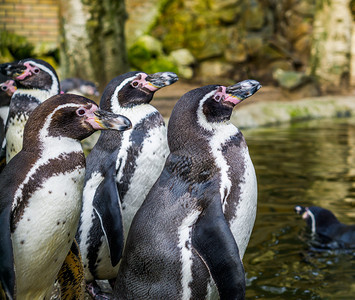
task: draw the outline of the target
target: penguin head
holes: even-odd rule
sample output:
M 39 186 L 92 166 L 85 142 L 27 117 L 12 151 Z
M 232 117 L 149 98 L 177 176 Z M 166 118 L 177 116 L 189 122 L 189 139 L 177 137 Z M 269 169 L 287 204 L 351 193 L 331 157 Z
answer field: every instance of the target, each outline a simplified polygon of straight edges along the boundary
M 298 205 L 293 208 L 297 214 L 301 215 L 313 233 L 321 234 L 328 231 L 330 225 L 338 224 L 339 222 L 335 216 L 332 212 L 326 209 L 317 206 L 305 207 Z
M 148 104 L 152 99 L 155 92 L 161 88 L 172 84 L 178 80 L 178 76 L 174 73 L 170 72 L 162 72 L 151 74 L 147 74 L 143 72 L 129 72 L 112 79 L 105 89 L 99 105 L 106 110 L 115 112 L 121 108 L 128 108 L 143 104 Z
M 37 107 L 30 116 L 24 130 L 24 147 L 37 139 L 42 140 L 47 137 L 57 137 L 62 138 L 64 137 L 79 140 L 83 139 L 87 137 L 97 130 L 115 129 L 120 131 L 131 128 L 131 123 L 126 117 L 108 112 L 99 109 L 95 102 L 84 97 L 71 94 L 60 94 L 52 97 Z
M 195 89 L 184 94 L 178 101 L 174 107 L 168 125 L 168 138 L 170 150 L 176 147 L 171 144 L 178 144 L 182 145 L 186 144 L 188 140 L 197 140 L 205 135 L 213 134 L 214 130 L 222 123 L 229 121 L 234 107 L 239 103 L 252 95 L 262 87 L 257 80 L 246 80 L 228 87 L 216 85 L 210 85 Z M 188 124 L 190 134 L 182 133 L 176 129 L 181 127 L 181 124 Z M 192 133 L 195 137 L 191 138 Z
M 13 78 L 16 82 L 19 88 L 28 89 L 53 90 L 59 93 L 59 82 L 57 74 L 53 67 L 48 63 L 40 59 L 36 59 L 28 58 L 16 62 L 4 64 L 0 67 L 1 72 Z
M 9 105 L 11 97 L 16 90 L 17 88 L 14 80 L 8 77 L 1 74 L 0 75 L 0 106 L 7 105 Z

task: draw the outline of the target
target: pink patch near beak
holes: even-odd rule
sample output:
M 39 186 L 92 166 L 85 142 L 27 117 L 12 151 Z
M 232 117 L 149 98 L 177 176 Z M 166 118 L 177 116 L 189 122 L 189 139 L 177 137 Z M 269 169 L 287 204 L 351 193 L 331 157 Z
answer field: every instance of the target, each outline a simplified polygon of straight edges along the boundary
M 17 78 L 15 79 L 22 80 L 36 73 L 34 71 L 36 68 L 37 67 L 33 67 L 29 64 L 31 63 L 26 62 L 25 64 L 24 62 L 24 66 L 26 66 L 26 70 L 24 70 L 24 71 L 21 75 L 16 77 Z
M 132 86 L 135 88 L 145 88 L 149 90 L 154 92 L 154 91 L 158 90 L 158 88 L 154 86 L 149 82 L 145 80 L 148 75 L 144 73 L 139 73 L 137 77 L 131 82 L 131 86 Z
M 17 89 L 16 85 L 14 84 L 14 80 L 8 80 L 3 84 L 7 86 L 7 90 L 6 92 L 9 96 L 13 96 L 12 95 Z
M 224 86 L 220 86 L 217 91 L 215 95 L 214 94 L 214 99 L 219 102 L 220 101 L 227 101 L 232 103 L 235 105 L 242 101 L 241 100 L 234 96 L 226 93 L 226 87 Z
M 85 116 L 87 117 L 86 121 L 95 129 L 101 129 L 101 128 L 97 123 L 95 119 L 96 119 L 96 117 L 94 113 L 99 108 L 94 105 L 92 105 L 89 110 L 85 108 Z

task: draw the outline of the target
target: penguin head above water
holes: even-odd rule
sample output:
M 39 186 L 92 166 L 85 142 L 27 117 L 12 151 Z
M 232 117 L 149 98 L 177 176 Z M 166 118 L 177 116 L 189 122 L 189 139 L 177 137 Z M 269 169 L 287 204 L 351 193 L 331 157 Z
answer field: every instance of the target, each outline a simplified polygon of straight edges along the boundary
M 229 121 L 234 107 L 240 102 L 256 93 L 262 87 L 257 80 L 245 80 L 234 85 L 228 87 L 216 85 L 209 85 L 189 91 L 180 98 L 174 107 L 168 125 L 168 136 L 169 146 L 171 151 L 179 145 L 185 145 L 189 141 L 197 140 L 201 138 L 203 139 L 203 135 L 209 135 L 219 126 Z M 182 124 L 189 126 L 188 134 L 179 130 Z M 194 138 L 190 137 L 194 134 Z
M 297 205 L 294 209 L 297 214 L 301 215 L 313 233 L 321 234 L 325 232 L 329 227 L 340 223 L 332 212 L 326 209 L 317 206 L 305 207 Z
M 170 72 L 162 72 L 151 74 L 147 74 L 143 72 L 129 72 L 116 77 L 110 81 L 110 82 L 106 87 L 101 98 L 100 107 L 109 111 L 116 111 L 119 107 L 127 108 L 143 104 L 148 104 L 152 99 L 155 92 L 161 88 L 173 84 L 178 80 L 178 76 L 174 73 Z
M 79 140 L 83 139 L 87 137 L 97 130 L 115 129 L 120 131 L 131 128 L 131 123 L 126 117 L 99 109 L 95 102 L 81 96 L 69 94 L 60 94 L 52 97 L 40 105 L 34 110 L 25 126 L 24 137 L 24 144 L 23 148 L 30 147 L 34 141 L 43 140 L 43 138 L 52 137 L 69 138 Z
M 28 58 L 16 62 L 3 64 L 0 67 L 0 71 L 4 74 L 11 77 L 16 81 L 18 88 L 26 89 L 30 89 L 51 90 L 56 94 L 58 94 L 60 90 L 58 77 L 56 72 L 52 66 L 48 63 L 40 59 L 36 59 Z

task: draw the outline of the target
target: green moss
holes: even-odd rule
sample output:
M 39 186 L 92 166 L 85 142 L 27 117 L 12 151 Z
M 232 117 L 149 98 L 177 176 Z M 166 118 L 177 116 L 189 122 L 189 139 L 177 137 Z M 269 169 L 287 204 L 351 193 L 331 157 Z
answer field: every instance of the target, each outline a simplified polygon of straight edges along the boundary
M 161 57 L 159 58 L 150 60 L 146 63 L 142 65 L 142 70 L 147 73 L 150 74 L 158 72 L 170 71 L 171 72 L 178 73 L 178 69 L 176 65 L 171 61 L 165 57 Z
M 34 46 L 24 37 L 5 31 L 0 31 L 0 52 L 1 58 L 8 58 L 11 60 L 19 60 L 24 58 L 33 57 Z
M 153 73 L 165 71 L 177 72 L 178 68 L 176 64 L 165 55 L 162 49 L 161 43 L 157 40 L 150 36 L 143 36 L 136 41 L 128 51 L 128 57 L 130 65 L 135 69 L 143 71 L 147 73 Z

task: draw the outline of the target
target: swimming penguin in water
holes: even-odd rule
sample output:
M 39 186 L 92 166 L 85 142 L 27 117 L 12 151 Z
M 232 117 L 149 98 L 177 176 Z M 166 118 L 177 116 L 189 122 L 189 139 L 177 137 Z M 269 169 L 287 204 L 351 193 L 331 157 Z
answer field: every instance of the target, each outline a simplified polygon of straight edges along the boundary
M 220 299 L 244 299 L 245 291 L 245 276 L 242 261 L 253 227 L 256 215 L 257 197 L 257 180 L 246 142 L 241 132 L 229 122 L 234 106 L 244 99 L 254 94 L 261 86 L 256 80 L 247 80 L 231 86 L 211 85 L 195 89 L 182 96 L 173 109 L 168 126 L 168 141 L 170 152 L 162 172 L 133 219 L 120 265 L 114 289 L 114 295 L 119 299 L 205 299 L 210 297 L 213 290 L 217 288 Z
M 49 299 L 55 279 L 73 242 L 79 219 L 82 201 L 82 194 L 85 172 L 85 159 L 80 140 L 85 138 L 97 130 L 106 129 L 124 130 L 129 128 L 131 124 L 128 119 L 122 116 L 100 110 L 94 102 L 81 96 L 66 94 L 52 97 L 37 107 L 31 114 L 25 126 L 24 133 L 23 148 L 9 163 L 0 175 L 0 280 L 2 289 L 9 299 Z
M 312 233 L 317 234 L 321 241 L 327 244 L 331 244 L 333 249 L 335 247 L 342 248 L 355 248 L 355 225 L 347 225 L 339 222 L 335 215 L 330 211 L 326 209 L 317 206 L 305 207 L 298 205 L 294 209 L 297 214 L 301 215 L 306 222 Z
M 0 72 L 15 79 L 17 89 L 14 93 L 11 100 L 6 128 L 6 161 L 7 163 L 22 149 L 23 130 L 29 116 L 35 108 L 49 98 L 60 93 L 60 87 L 57 73 L 51 65 L 43 60 L 29 58 L 14 62 L 0 65 Z
M 88 289 L 93 296 L 101 293 L 95 283 L 95 279 L 102 279 L 115 280 L 122 251 L 124 240 L 134 215 L 162 170 L 169 151 L 167 143 L 166 127 L 162 116 L 150 103 L 156 91 L 177 81 L 177 75 L 170 72 L 163 72 L 152 74 L 148 74 L 141 72 L 129 72 L 113 79 L 106 87 L 99 106 L 108 111 L 121 114 L 129 118 L 132 123 L 132 129 L 125 132 L 108 132 L 101 134 L 98 141 L 87 158 L 87 170 L 83 195 L 83 209 L 81 215 L 77 237 L 82 255 L 86 279 L 89 284 Z

